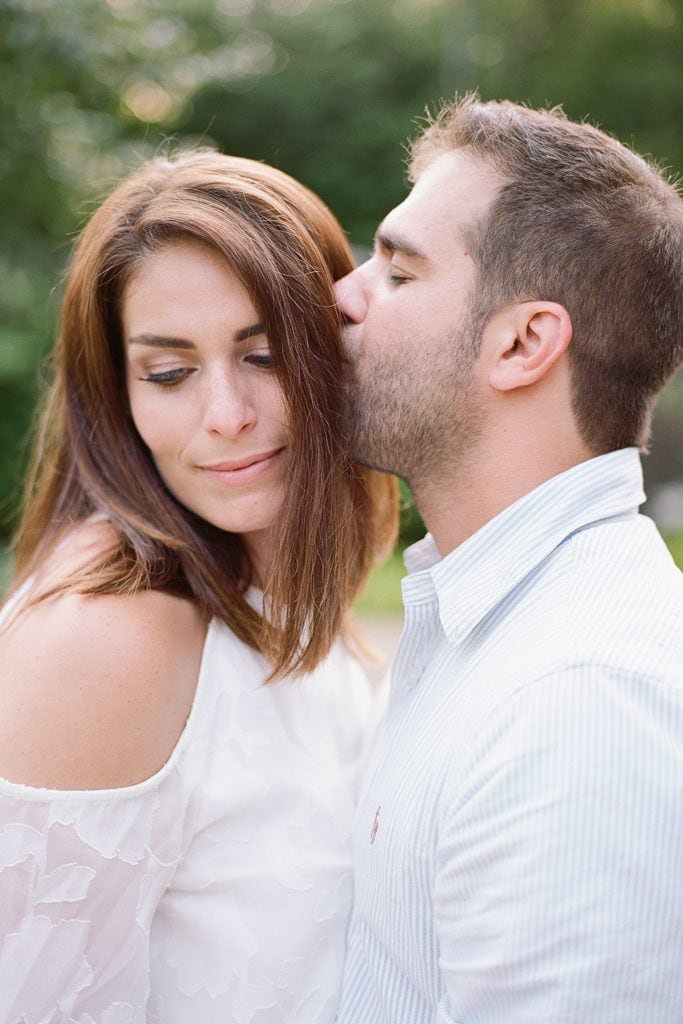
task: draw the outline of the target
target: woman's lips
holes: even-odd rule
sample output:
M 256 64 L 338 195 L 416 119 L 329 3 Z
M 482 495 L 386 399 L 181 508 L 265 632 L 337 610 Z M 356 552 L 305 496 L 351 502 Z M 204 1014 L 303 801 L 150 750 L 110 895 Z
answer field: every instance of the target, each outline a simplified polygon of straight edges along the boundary
M 250 482 L 267 473 L 283 452 L 284 447 L 267 452 L 254 454 L 246 456 L 238 460 L 225 460 L 210 464 L 198 466 L 200 470 L 216 480 L 228 484 L 242 484 Z

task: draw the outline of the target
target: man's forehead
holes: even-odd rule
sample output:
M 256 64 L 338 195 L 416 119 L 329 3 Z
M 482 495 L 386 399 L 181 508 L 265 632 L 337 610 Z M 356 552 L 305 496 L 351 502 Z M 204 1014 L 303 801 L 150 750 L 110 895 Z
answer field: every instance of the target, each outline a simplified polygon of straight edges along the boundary
M 406 198 L 386 216 L 377 233 L 379 243 L 384 238 L 402 243 L 396 246 L 409 255 L 408 249 L 413 249 L 417 255 L 428 258 L 433 248 L 464 238 L 464 230 L 482 215 L 504 182 L 504 178 L 493 168 L 462 150 L 442 155 L 422 173 Z

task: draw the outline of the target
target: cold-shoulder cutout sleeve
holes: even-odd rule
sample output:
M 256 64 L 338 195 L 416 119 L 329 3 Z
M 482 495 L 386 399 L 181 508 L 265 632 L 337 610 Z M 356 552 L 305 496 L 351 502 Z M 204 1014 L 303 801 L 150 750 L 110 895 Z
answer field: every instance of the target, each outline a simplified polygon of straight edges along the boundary
M 167 761 L 153 776 L 131 786 L 83 791 L 40 788 L 0 779 L 0 1020 L 32 1022 L 139 1024 L 146 1022 L 150 987 L 150 935 L 153 917 L 193 837 L 197 821 L 202 763 L 205 691 L 210 684 L 203 660 L 196 695 L 186 727 Z M 212 630 L 210 625 L 204 649 L 210 649 Z
M 127 790 L 80 793 L 55 793 L 0 783 L 0 1017 L 3 1021 L 42 1022 L 145 1022 L 149 990 L 149 936 L 153 914 L 181 858 L 191 818 L 191 800 L 174 765 L 153 781 Z
M 192 603 L 159 593 L 145 592 L 130 596 L 89 596 L 67 593 L 25 609 L 0 637 L 3 671 L 0 683 L 0 776 L 15 782 L 61 790 L 108 789 L 132 785 L 154 774 L 166 762 L 184 727 L 194 695 L 205 630 L 200 614 Z
M 357 665 L 339 644 L 310 676 L 263 685 L 269 669 L 262 656 L 238 640 L 224 624 L 214 620 L 208 627 L 194 699 L 187 723 L 169 757 L 156 773 L 130 786 L 80 791 L 50 790 L 0 780 L 0 1021 L 29 1024 L 216 1024 L 226 1021 L 308 1021 L 329 1024 L 335 1019 L 351 893 L 350 832 L 366 729 L 369 696 Z

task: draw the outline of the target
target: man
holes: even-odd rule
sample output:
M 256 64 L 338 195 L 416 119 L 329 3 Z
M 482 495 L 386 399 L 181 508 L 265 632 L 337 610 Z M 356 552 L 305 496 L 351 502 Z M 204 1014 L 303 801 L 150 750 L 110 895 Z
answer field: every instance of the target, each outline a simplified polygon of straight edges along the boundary
M 572 124 L 559 113 L 467 98 L 444 110 L 412 147 L 413 192 L 382 222 L 371 259 L 337 285 L 352 373 L 352 418 L 358 459 L 399 475 L 409 483 L 431 535 L 406 553 L 405 626 L 393 668 L 388 719 L 364 788 L 355 826 L 356 893 L 339 1024 L 681 1024 L 683 1020 L 683 581 L 653 525 L 636 511 L 644 499 L 638 453 L 646 444 L 655 396 L 683 359 L 683 205 L 675 190 L 644 160 L 588 124 Z

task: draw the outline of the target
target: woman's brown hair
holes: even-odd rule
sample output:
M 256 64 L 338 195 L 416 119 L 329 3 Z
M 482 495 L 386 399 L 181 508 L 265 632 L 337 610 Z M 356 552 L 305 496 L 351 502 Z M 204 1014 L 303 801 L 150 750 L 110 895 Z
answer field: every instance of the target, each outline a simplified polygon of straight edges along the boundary
M 273 676 L 310 670 L 325 656 L 344 624 L 347 611 L 377 557 L 387 552 L 396 532 L 395 482 L 355 464 L 348 453 L 344 363 L 332 283 L 353 267 L 349 246 L 334 216 L 314 194 L 284 173 L 261 163 L 204 150 L 151 160 L 119 185 L 95 213 L 82 234 L 69 267 L 54 362 L 54 377 L 40 425 L 21 526 L 16 538 L 16 586 L 34 573 L 68 531 L 94 513 L 105 514 L 118 540 L 107 554 L 40 595 L 40 599 L 67 588 L 86 593 L 129 593 L 152 588 L 191 596 L 269 660 Z M 121 290 L 139 262 L 169 241 L 195 238 L 222 254 L 251 297 L 269 340 L 274 366 L 289 408 L 291 457 L 287 489 L 277 528 L 278 538 L 272 568 L 263 585 L 267 616 L 254 609 L 245 594 L 254 574 L 239 536 L 220 531 L 184 508 L 166 488 L 134 426 L 128 407 L 120 319 Z

